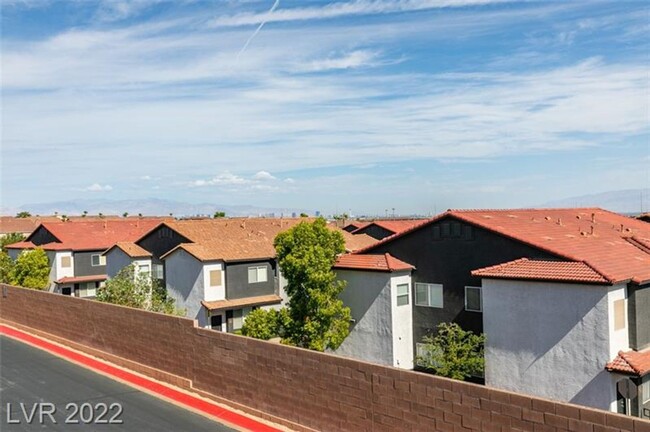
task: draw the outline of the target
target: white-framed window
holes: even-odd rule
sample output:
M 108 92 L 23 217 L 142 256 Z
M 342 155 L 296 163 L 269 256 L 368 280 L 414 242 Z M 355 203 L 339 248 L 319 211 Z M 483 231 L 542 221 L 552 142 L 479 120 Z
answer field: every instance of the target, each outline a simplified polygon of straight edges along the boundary
M 408 305 L 409 303 L 409 284 L 400 284 L 396 286 L 397 293 L 397 306 Z
M 159 280 L 164 279 L 164 268 L 162 264 L 153 264 L 152 268 L 153 272 L 153 276 L 154 278 Z
M 254 283 L 267 282 L 268 278 L 267 273 L 267 266 L 254 266 L 252 267 L 248 267 L 248 283 Z
M 482 294 L 481 287 L 465 286 L 465 310 L 472 312 L 482 312 Z
M 99 266 L 106 265 L 106 263 L 105 256 L 103 256 L 99 254 L 92 254 L 91 257 L 91 266 Z
M 416 296 L 415 304 L 419 306 L 424 306 L 438 308 L 443 308 L 443 284 L 417 283 L 415 285 L 415 298 Z

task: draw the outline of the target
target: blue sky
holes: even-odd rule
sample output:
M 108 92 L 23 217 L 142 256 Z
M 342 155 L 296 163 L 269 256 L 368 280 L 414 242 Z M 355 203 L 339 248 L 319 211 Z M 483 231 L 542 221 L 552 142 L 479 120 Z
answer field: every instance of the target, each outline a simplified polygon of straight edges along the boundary
M 89 198 L 118 199 L 165 198 L 197 203 L 209 202 L 383 214 L 387 207 L 401 214 L 426 214 L 451 208 L 522 207 L 566 197 L 621 189 L 650 188 L 650 6 L 647 2 L 448 0 L 267 1 L 119 0 L 2 0 L 2 206 L 12 208 L 25 203 Z

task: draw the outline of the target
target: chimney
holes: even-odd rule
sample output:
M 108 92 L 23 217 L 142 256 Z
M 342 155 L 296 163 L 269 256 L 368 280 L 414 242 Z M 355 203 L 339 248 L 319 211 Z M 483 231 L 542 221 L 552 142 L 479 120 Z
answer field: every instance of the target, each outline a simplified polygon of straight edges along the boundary
M 592 213 L 591 216 L 591 222 L 594 223 L 595 223 L 596 219 L 595 221 L 595 213 Z

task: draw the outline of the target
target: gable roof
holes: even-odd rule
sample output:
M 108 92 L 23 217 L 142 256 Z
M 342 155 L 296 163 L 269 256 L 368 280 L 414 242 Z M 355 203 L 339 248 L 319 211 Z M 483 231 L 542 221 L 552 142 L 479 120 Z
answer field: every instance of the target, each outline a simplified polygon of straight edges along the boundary
M 616 372 L 633 375 L 641 377 L 649 373 L 650 373 L 650 348 L 642 351 L 629 351 L 627 352 L 619 351 L 618 356 L 606 365 L 606 369 L 611 372 Z
M 221 260 L 226 261 L 237 261 L 274 258 L 276 253 L 273 244 L 275 237 L 281 232 L 285 231 L 302 222 L 313 222 L 315 218 L 285 218 L 281 219 L 263 218 L 229 218 L 224 219 L 184 220 L 162 223 L 159 227 L 165 226 L 175 231 L 190 241 L 179 245 L 162 256 L 161 260 L 167 257 L 180 248 L 201 261 Z M 329 224 L 328 229 L 341 233 L 346 243 L 346 249 L 350 251 L 366 247 L 376 240 L 367 235 L 356 236 Z
M 76 251 L 91 250 L 106 250 L 117 242 L 134 241 L 160 223 L 158 219 L 124 220 L 111 219 L 113 220 L 98 220 L 79 222 L 44 222 L 23 242 L 13 244 L 6 247 L 17 249 L 40 247 L 46 250 L 59 250 L 63 249 Z M 44 244 L 36 244 L 32 241 L 39 229 L 44 229 L 56 238 L 56 242 Z
M 612 283 L 631 280 L 640 284 L 650 281 L 650 253 L 637 246 L 650 244 L 650 225 L 644 222 L 598 208 L 566 208 L 564 209 L 517 209 L 495 210 L 451 210 L 401 232 L 386 238 L 355 253 L 365 253 L 446 218 L 456 219 L 524 243 L 569 261 L 583 262 Z
M 506 263 L 475 270 L 470 273 L 474 276 L 502 279 L 549 281 L 581 282 L 607 284 L 609 283 L 608 279 L 599 273 L 584 262 L 562 261 L 532 260 L 527 258 L 523 258 Z
M 115 248 L 122 250 L 126 255 L 132 258 L 151 257 L 152 255 L 151 253 L 140 246 L 132 242 L 119 242 L 107 250 L 103 254 L 105 255 Z
M 332 268 L 355 270 L 382 271 L 382 272 L 409 271 L 415 269 L 415 267 L 386 253 L 387 254 L 375 255 L 365 255 L 347 254 L 339 257 Z
M 427 219 L 397 219 L 393 220 L 377 220 L 367 223 L 351 233 L 360 234 L 367 229 L 373 225 L 380 227 L 393 233 L 398 233 L 420 224 L 423 222 L 427 221 Z

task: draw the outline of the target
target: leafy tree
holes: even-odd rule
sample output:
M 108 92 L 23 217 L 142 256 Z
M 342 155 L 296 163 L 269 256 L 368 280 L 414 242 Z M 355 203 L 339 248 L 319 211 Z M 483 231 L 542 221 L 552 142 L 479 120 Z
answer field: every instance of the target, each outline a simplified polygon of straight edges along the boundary
M 2 251 L 6 251 L 6 247 L 7 245 L 22 241 L 26 238 L 25 237 L 22 233 L 14 232 L 15 233 L 10 233 L 1 238 L 0 239 L 0 247 Z
M 85 209 L 82 214 L 82 217 L 86 217 L 88 213 L 87 209 L 86 211 Z
M 434 336 L 430 335 L 423 337 L 423 355 L 416 356 L 416 364 L 433 372 L 437 375 L 460 380 L 482 373 L 484 369 L 484 348 L 485 338 L 484 334 L 477 335 L 471 332 L 463 330 L 457 323 L 442 323 L 437 327 L 438 333 Z
M 103 218 L 104 217 L 103 213 L 99 212 L 98 214 L 99 218 Z
M 340 233 L 328 229 L 324 219 L 320 218 L 311 223 L 304 221 L 290 229 L 279 234 L 274 241 L 279 266 L 288 283 L 286 289 L 290 299 L 288 306 L 284 342 L 301 347 L 322 351 L 327 348 L 336 350 L 349 333 L 350 309 L 344 306 L 338 296 L 345 286 L 344 282 L 336 280 L 332 267 L 338 255 L 344 252 L 344 239 Z
M 11 283 L 10 277 L 14 266 L 14 262 L 10 257 L 5 251 L 0 251 L 0 283 Z
M 152 278 L 150 274 L 137 272 L 133 264 L 122 269 L 115 277 L 108 280 L 104 287 L 100 287 L 97 292 L 97 300 L 104 302 L 126 306 L 157 312 L 175 315 L 184 315 L 184 311 L 176 309 L 173 299 L 168 297 L 165 289 L 161 285 L 157 279 Z
M 241 330 L 242 335 L 264 340 L 268 340 L 274 337 L 282 336 L 288 319 L 288 310 L 285 308 L 278 310 L 272 309 L 268 310 L 262 309 L 256 309 L 247 315 Z
M 28 218 L 32 216 L 31 213 L 30 213 L 26 211 L 22 211 L 18 213 L 17 212 L 16 218 Z
M 48 287 L 49 283 L 50 265 L 48 257 L 44 250 L 39 248 L 32 250 L 25 250 L 18 256 L 9 274 L 9 279 L 11 284 L 28 288 L 38 289 L 42 290 Z
M 223 211 L 216 211 L 213 216 L 213 218 L 224 218 L 226 215 L 227 214 Z
M 125 218 L 127 218 L 129 214 L 128 212 L 125 212 L 121 215 Z
M 304 213 L 300 213 L 300 217 L 303 218 L 309 217 L 309 215 L 308 214 L 303 212 Z

